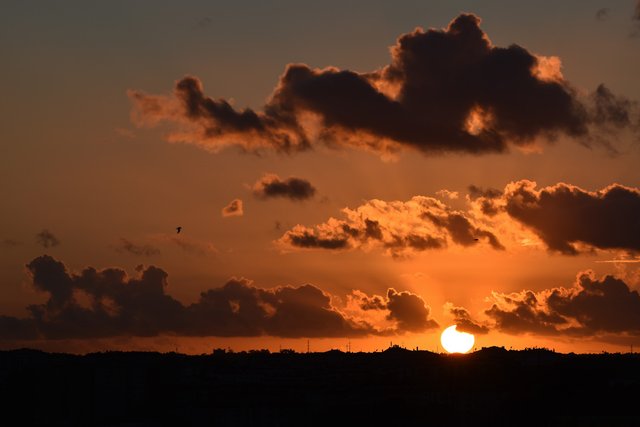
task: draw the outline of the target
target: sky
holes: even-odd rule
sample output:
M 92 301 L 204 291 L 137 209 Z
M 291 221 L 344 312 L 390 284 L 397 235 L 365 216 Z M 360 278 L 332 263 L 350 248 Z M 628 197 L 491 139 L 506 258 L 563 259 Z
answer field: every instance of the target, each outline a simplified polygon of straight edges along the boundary
M 626 351 L 640 343 L 640 81 L 640 3 L 633 1 L 422 1 L 271 1 L 6 2 L 0 21 L 0 88 L 4 97 L 0 105 L 0 349 L 31 347 L 54 351 L 152 350 L 203 353 L 214 348 L 324 350 L 376 351 L 394 345 L 440 351 L 439 333 L 452 323 L 476 336 L 476 346 L 544 347 L 566 352 Z

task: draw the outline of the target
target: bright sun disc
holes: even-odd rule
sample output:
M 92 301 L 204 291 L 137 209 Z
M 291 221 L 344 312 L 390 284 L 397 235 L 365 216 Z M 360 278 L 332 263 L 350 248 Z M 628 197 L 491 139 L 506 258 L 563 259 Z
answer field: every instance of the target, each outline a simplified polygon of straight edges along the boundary
M 466 353 L 473 348 L 475 340 L 474 335 L 464 332 L 460 332 L 456 330 L 457 325 L 452 325 L 444 330 L 441 335 L 441 343 L 445 350 L 450 353 Z

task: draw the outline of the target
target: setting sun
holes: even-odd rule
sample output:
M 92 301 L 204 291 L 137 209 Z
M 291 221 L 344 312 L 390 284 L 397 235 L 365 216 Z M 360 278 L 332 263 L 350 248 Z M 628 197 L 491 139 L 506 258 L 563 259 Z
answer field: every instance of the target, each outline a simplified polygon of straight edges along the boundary
M 467 353 L 473 347 L 475 340 L 474 335 L 464 332 L 460 332 L 456 330 L 457 325 L 452 325 L 444 330 L 441 335 L 441 343 L 445 350 L 450 353 Z

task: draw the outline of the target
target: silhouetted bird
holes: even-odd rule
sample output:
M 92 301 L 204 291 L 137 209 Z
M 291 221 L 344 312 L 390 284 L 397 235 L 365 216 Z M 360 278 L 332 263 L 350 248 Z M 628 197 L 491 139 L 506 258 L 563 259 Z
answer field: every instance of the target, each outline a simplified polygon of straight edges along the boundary
M 181 231 L 182 227 L 181 226 L 177 226 L 179 227 L 176 227 L 176 231 L 178 235 Z
M 479 239 L 478 238 L 474 238 L 474 241 L 479 241 Z

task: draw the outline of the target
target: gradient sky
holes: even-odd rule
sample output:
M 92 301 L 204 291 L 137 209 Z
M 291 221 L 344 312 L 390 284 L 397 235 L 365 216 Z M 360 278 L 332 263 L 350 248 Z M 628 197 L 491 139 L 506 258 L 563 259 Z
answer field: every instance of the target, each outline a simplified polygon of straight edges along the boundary
M 391 342 L 436 351 L 441 330 L 457 321 L 451 306 L 464 307 L 464 320 L 485 333 L 476 335 L 477 346 L 549 347 L 561 351 L 626 351 L 630 344 L 640 343 L 640 222 L 640 116 L 636 103 L 640 98 L 640 16 L 635 1 L 350 1 L 301 2 L 215 1 L 6 2 L 0 20 L 0 88 L 0 192 L 3 201 L 0 235 L 0 348 L 31 347 L 79 352 L 109 349 L 157 349 L 201 353 L 216 347 L 306 349 L 308 337 L 314 350 L 343 348 L 351 338 L 353 350 L 383 349 Z M 389 136 L 324 123 L 336 136 L 328 145 L 312 135 L 312 149 L 288 153 L 274 150 L 266 137 L 258 153 L 241 149 L 253 136 L 238 131 L 230 136 L 240 144 L 216 151 L 216 135 L 205 141 L 194 133 L 182 137 L 184 143 L 166 141 L 177 132 L 198 131 L 211 124 L 211 116 L 190 117 L 172 92 L 177 81 L 188 75 L 198 77 L 208 97 L 227 100 L 234 108 L 261 111 L 289 64 L 302 63 L 319 73 L 327 67 L 353 71 L 359 80 L 391 63 L 389 48 L 417 27 L 447 33 L 448 24 L 465 11 L 481 18 L 480 28 L 497 48 L 519 45 L 535 58 L 560 58 L 562 76 L 550 81 L 589 111 L 579 118 L 589 130 L 578 134 L 542 123 L 531 136 L 519 134 L 523 123 L 494 124 L 506 147 L 502 152 L 479 153 L 454 147 L 467 142 L 448 140 L 434 124 L 425 125 L 445 148 L 433 152 L 420 141 L 399 142 L 393 154 L 356 146 L 362 138 Z M 168 273 L 168 285 L 149 292 L 151 300 L 95 290 L 96 283 L 79 276 L 71 286 L 50 275 L 59 261 L 70 276 L 90 267 L 99 271 L 113 267 L 126 271 L 129 278 L 105 279 L 106 286 L 128 286 L 151 265 Z M 537 92 L 517 94 L 509 111 L 556 111 Z M 327 118 L 334 112 L 311 105 L 327 93 L 312 95 L 294 93 L 295 113 Z M 385 238 L 345 236 L 343 225 L 362 226 L 366 216 L 385 226 Z M 264 309 L 264 316 L 242 315 L 244 300 L 227 296 L 223 287 L 233 277 L 252 296 L 245 304 Z M 303 247 L 291 240 L 304 230 L 320 240 L 323 232 L 343 242 L 339 248 Z M 418 196 L 439 200 L 439 226 L 405 203 Z M 407 243 L 416 231 L 440 238 L 439 248 L 423 248 Z M 179 305 L 175 323 L 159 324 L 166 294 Z M 451 216 L 469 220 L 471 241 L 456 236 Z M 165 108 L 158 117 L 143 110 L 134 93 Z M 242 215 L 225 216 L 221 211 L 236 199 L 242 200 Z M 497 190 L 492 198 L 475 196 L 468 186 Z M 402 249 L 390 249 L 391 228 L 403 240 Z M 268 191 L 269 173 L 281 178 L 279 190 Z M 607 105 L 593 94 L 602 83 L 607 87 Z M 395 209 L 372 209 L 372 198 L 386 205 L 398 200 Z M 291 190 L 290 176 L 315 189 Z M 497 216 L 481 211 L 482 201 L 496 205 Z M 215 303 L 205 304 L 201 293 L 214 289 Z M 227 303 L 229 319 L 214 312 Z M 521 194 L 537 198 L 533 205 L 522 202 Z M 503 248 L 491 247 L 489 233 Z M 417 114 L 406 101 L 405 114 Z M 360 119 L 353 108 L 343 114 Z M 454 200 L 441 190 L 459 193 Z M 291 291 L 290 301 L 277 292 Z M 615 120 L 622 111 L 628 121 Z

